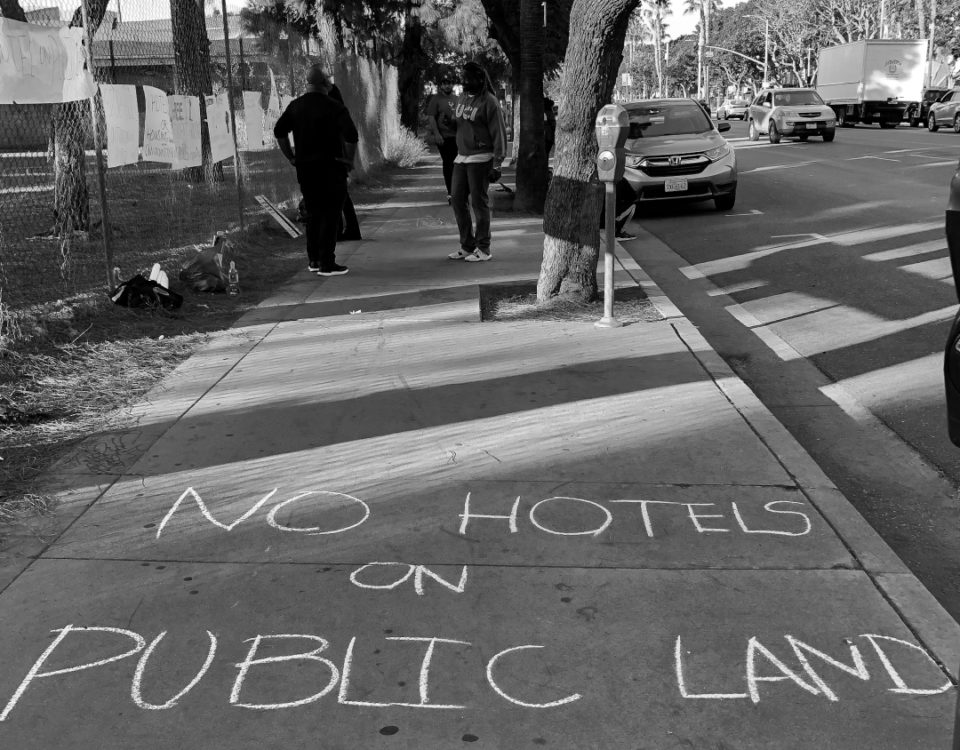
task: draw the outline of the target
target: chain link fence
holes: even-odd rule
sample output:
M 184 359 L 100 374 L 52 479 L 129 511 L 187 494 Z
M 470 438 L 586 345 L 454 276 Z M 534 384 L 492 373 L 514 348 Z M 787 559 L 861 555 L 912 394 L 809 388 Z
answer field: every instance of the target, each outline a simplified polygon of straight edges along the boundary
M 378 162 L 399 130 L 395 69 L 337 48 L 332 30 L 320 24 L 316 35 L 308 39 L 281 23 L 259 20 L 253 25 L 239 14 L 205 13 L 195 0 L 85 0 L 58 0 L 19 0 L 27 22 L 47 27 L 79 26 L 86 14 L 92 34 L 92 68 L 99 87 L 94 103 L 98 119 L 92 119 L 90 99 L 62 104 L 0 104 L 0 341 L 19 312 L 79 295 L 104 292 L 115 266 L 124 279 L 159 262 L 173 280 L 184 257 L 197 246 L 211 241 L 215 233 L 260 223 L 264 211 L 254 196 L 264 195 L 274 203 L 286 204 L 299 196 L 294 173 L 276 146 L 271 128 L 287 102 L 304 91 L 307 66 L 318 61 L 332 70 L 361 133 L 358 174 Z

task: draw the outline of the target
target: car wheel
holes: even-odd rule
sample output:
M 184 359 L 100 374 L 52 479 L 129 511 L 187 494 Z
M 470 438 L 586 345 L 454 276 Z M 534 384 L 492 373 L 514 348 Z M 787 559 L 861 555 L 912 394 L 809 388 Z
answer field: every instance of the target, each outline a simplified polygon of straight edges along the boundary
M 960 133 L 960 113 L 954 117 L 953 124 L 953 131 L 956 133 Z
M 843 109 L 836 113 L 837 126 L 842 127 L 847 127 L 847 122 L 846 118 L 845 109 Z
M 934 114 L 930 114 L 927 121 L 927 127 L 928 131 L 932 132 L 936 132 L 939 128 Z
M 916 128 L 917 126 L 918 128 L 921 123 L 921 121 L 918 117 L 914 117 L 910 119 L 910 126 Z
M 759 132 L 754 121 L 751 119 L 749 123 L 748 136 L 749 140 L 754 141 L 759 141 Z
M 736 187 L 734 190 L 727 194 L 718 196 L 714 199 L 715 208 L 720 211 L 726 211 L 730 210 L 734 207 L 736 200 Z
M 824 130 L 823 137 L 823 142 L 830 142 L 834 141 L 835 137 L 835 129 Z
M 768 136 L 770 144 L 778 144 L 781 140 L 781 136 L 775 122 L 771 122 L 769 126 Z

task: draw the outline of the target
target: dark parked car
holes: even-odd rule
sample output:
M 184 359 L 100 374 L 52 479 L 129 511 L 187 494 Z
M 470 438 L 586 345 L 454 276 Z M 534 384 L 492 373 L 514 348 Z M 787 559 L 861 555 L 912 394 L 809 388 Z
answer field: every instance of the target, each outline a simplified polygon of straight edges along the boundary
M 930 108 L 932 104 L 940 99 L 950 89 L 936 88 L 924 89 L 922 101 L 918 102 L 912 102 L 908 107 L 904 115 L 904 119 L 908 121 L 911 127 L 917 127 L 927 123 Z

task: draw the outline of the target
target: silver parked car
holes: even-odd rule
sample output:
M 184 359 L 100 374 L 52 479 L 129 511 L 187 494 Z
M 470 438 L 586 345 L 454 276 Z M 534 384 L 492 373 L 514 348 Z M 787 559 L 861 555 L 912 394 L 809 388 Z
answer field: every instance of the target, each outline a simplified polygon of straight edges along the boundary
M 749 104 L 748 100 L 737 98 L 732 99 L 725 99 L 717 111 L 717 119 L 726 120 L 735 117 L 745 121 Z
M 930 106 L 927 118 L 927 126 L 929 131 L 936 132 L 941 126 L 953 128 L 954 132 L 960 133 L 960 89 L 952 89 L 943 94 Z
M 729 210 L 735 205 L 738 175 L 734 150 L 720 134 L 730 129 L 729 122 L 719 122 L 716 128 L 694 99 L 656 99 L 628 103 L 624 105 L 629 117 L 630 128 L 625 147 L 626 161 L 624 180 L 632 190 L 638 205 L 653 201 L 676 200 L 713 200 L 718 210 Z
M 751 141 L 757 141 L 762 133 L 767 133 L 771 144 L 780 143 L 781 137 L 790 136 L 805 140 L 811 135 L 822 136 L 825 143 L 835 139 L 836 116 L 832 108 L 825 104 L 817 92 L 812 89 L 794 88 L 763 89 L 750 105 L 748 115 L 749 125 L 748 136 Z

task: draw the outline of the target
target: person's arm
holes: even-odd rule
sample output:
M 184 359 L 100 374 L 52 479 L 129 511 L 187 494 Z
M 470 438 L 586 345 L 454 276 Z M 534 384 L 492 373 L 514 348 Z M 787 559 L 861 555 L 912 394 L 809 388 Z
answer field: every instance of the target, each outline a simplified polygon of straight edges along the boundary
M 506 129 L 502 111 L 496 98 L 491 94 L 488 98 L 488 126 L 493 139 L 494 167 L 498 169 L 506 157 Z
M 437 98 L 434 94 L 429 101 L 426 110 L 428 126 L 429 130 L 434 142 L 439 145 L 443 143 L 443 139 L 439 129 L 438 119 L 439 113 L 439 107 L 437 103 Z
M 295 166 L 295 154 L 290 144 L 288 136 L 292 129 L 291 121 L 290 108 L 289 106 L 281 115 L 276 122 L 274 128 L 274 135 L 278 143 L 279 148 L 291 165 Z
M 338 116 L 338 122 L 343 148 L 343 160 L 347 167 L 348 171 L 354 169 L 359 134 L 347 108 L 344 106 Z

